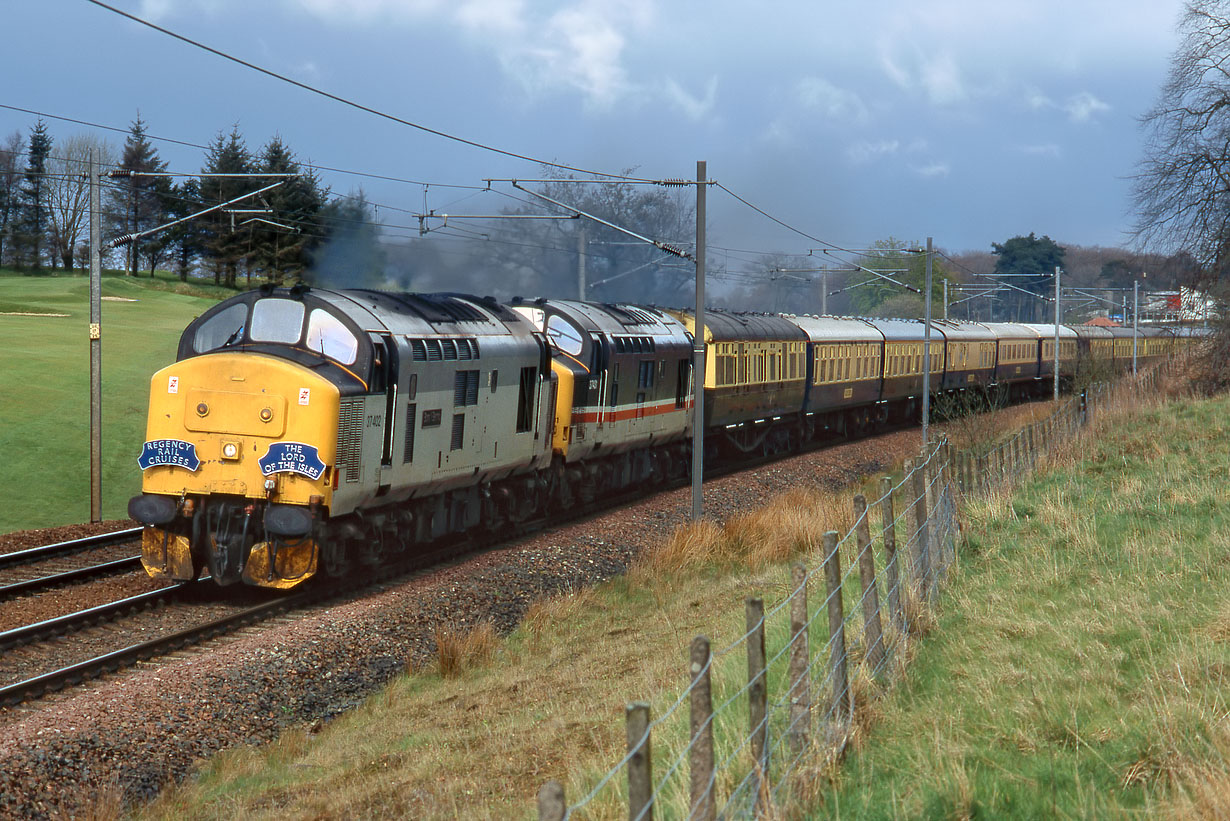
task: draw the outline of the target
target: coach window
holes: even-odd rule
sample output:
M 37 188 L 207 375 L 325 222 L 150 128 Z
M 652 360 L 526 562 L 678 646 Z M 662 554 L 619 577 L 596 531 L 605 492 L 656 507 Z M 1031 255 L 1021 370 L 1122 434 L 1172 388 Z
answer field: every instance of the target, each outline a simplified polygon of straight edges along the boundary
M 261 299 L 253 305 L 252 321 L 249 337 L 254 341 L 294 344 L 300 341 L 305 310 L 303 303 L 295 300 L 281 299 Z
M 311 350 L 343 364 L 353 364 L 357 358 L 358 341 L 350 331 L 336 316 L 322 309 L 314 309 L 310 315 L 306 340 L 306 346 Z

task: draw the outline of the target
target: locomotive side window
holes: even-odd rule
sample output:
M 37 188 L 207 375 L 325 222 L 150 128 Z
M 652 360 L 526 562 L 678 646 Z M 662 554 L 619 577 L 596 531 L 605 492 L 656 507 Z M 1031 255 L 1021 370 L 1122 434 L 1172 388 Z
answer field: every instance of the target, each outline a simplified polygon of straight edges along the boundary
M 241 341 L 247 315 L 247 305 L 241 303 L 230 306 L 209 319 L 198 329 L 193 342 L 193 348 L 196 353 L 202 353 Z
M 253 305 L 252 322 L 249 336 L 253 341 L 283 343 L 293 344 L 299 342 L 301 337 L 305 310 L 302 302 L 286 299 L 261 299 Z
M 355 362 L 358 350 L 358 341 L 350 331 L 332 313 L 319 309 L 314 309 L 310 314 L 306 339 L 306 346 L 311 350 L 343 364 L 349 365 Z

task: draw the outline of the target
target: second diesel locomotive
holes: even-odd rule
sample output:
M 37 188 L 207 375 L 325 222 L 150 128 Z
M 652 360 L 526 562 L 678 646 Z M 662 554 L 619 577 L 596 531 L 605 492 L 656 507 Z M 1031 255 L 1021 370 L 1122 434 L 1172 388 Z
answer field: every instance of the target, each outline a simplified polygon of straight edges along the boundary
M 131 517 L 144 524 L 142 559 L 151 577 L 187 581 L 207 571 L 215 581 L 287 589 L 321 573 L 332 576 L 477 528 L 499 533 L 509 525 L 604 494 L 684 476 L 690 463 L 693 317 L 690 312 L 565 300 L 499 301 L 471 296 L 296 288 L 243 293 L 212 307 L 184 330 L 175 363 L 153 375 L 146 440 L 139 458 L 144 490 L 128 504 Z M 922 386 L 923 326 L 919 321 L 751 315 L 717 311 L 705 314 L 705 437 L 714 449 L 769 452 L 790 450 L 822 431 L 846 434 L 918 415 Z M 1050 389 L 1055 326 L 937 322 L 931 341 L 932 390 L 946 393 L 997 388 L 1022 396 Z M 1060 327 L 1060 370 L 1066 380 L 1090 362 L 1122 369 L 1132 358 L 1132 332 Z M 1143 365 L 1172 354 L 1183 340 L 1161 331 L 1147 331 L 1134 344 Z

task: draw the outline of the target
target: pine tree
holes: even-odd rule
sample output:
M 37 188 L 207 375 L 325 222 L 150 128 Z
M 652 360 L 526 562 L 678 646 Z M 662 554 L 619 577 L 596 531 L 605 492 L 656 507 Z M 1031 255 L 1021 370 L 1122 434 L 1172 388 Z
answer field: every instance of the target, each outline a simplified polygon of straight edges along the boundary
M 327 193 L 312 170 L 305 171 L 280 136 L 276 136 L 263 148 L 260 171 L 274 175 L 290 174 L 295 176 L 266 179 L 260 182 L 267 184 L 281 178 L 282 185 L 261 196 L 272 210 L 265 221 L 253 222 L 255 265 L 273 283 L 280 284 L 286 280 L 300 278 L 308 265 L 310 252 L 318 242 L 320 215 Z
M 22 263 L 28 261 L 36 270 L 42 267 L 42 254 L 47 227 L 45 174 L 52 141 L 45 122 L 40 118 L 29 136 L 26 167 L 24 173 L 24 182 L 19 189 L 19 205 L 16 236 L 19 258 Z
M 181 281 L 186 281 L 194 259 L 202 253 L 200 220 L 192 219 L 176 225 L 166 230 L 165 237 L 166 247 L 174 262 L 176 273 Z M 200 181 L 194 178 L 189 178 L 179 185 L 171 186 L 166 212 L 167 219 L 171 221 L 186 217 L 203 209 L 200 192 Z
M 168 177 L 132 176 L 119 176 L 111 193 L 112 212 L 116 219 L 113 229 L 118 233 L 129 234 L 148 230 L 166 221 L 166 211 L 171 187 Z M 132 122 L 118 170 L 134 173 L 158 173 L 166 171 L 167 164 L 159 158 L 157 150 L 146 136 L 146 127 L 138 112 L 137 119 Z M 136 276 L 142 255 L 147 259 L 152 277 L 159 258 L 166 249 L 165 237 L 154 235 L 127 244 L 126 267 L 129 275 Z
M 209 174 L 253 173 L 252 156 L 235 125 L 228 136 L 220 131 L 207 150 L 206 163 L 199 182 L 202 201 L 206 207 L 225 202 L 253 189 L 252 179 L 205 176 Z M 234 215 L 222 210 L 203 216 L 200 221 L 201 250 L 214 271 L 215 283 L 235 287 L 240 266 L 249 265 L 247 237 L 235 232 Z

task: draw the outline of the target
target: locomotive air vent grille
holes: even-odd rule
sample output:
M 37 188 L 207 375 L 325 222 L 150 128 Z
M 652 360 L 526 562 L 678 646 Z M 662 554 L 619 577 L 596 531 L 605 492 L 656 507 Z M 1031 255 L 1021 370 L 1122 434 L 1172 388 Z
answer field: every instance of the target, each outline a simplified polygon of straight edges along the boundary
M 442 341 L 443 349 L 443 358 L 446 360 L 458 360 L 457 343 L 451 339 L 447 339 Z
M 362 431 L 364 419 L 363 399 L 358 397 L 350 397 L 340 399 L 337 455 L 338 453 L 338 470 L 343 473 L 347 483 L 359 482 L 360 474 Z
M 442 361 L 443 357 L 440 340 L 436 339 L 430 339 L 425 341 L 428 361 Z
M 411 339 L 410 344 L 413 361 L 427 361 L 427 356 L 426 347 L 424 341 L 420 339 Z
M 458 407 L 478 405 L 479 370 L 469 370 L 456 372 L 455 377 L 454 406 Z
M 464 442 L 464 436 L 465 414 L 455 414 L 453 420 L 450 450 L 456 451 L 462 449 Z

